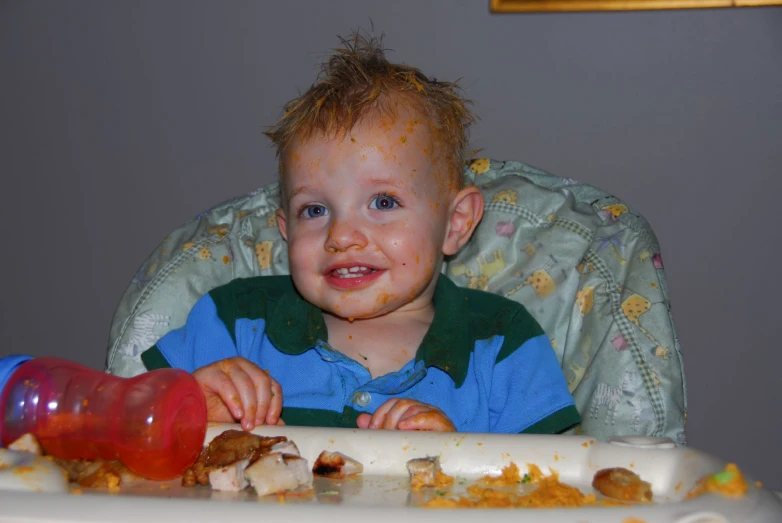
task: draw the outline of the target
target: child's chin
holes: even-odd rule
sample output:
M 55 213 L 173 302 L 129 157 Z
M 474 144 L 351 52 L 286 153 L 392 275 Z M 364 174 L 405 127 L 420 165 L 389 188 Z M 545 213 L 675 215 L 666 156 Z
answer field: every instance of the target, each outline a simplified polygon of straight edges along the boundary
M 384 310 L 376 311 L 372 310 L 370 311 L 359 309 L 351 311 L 340 310 L 340 311 L 327 310 L 328 313 L 337 318 L 346 321 L 365 320 L 377 318 L 386 315 L 389 311 Z

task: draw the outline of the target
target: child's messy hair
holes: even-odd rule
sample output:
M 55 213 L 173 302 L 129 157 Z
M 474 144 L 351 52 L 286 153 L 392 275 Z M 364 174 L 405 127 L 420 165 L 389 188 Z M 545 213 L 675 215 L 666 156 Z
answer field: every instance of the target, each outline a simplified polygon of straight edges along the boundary
M 340 38 L 342 44 L 321 67 L 321 71 L 316 81 L 305 93 L 286 104 L 284 116 L 266 133 L 276 147 L 278 159 L 295 140 L 303 141 L 316 134 L 335 137 L 341 133 L 348 133 L 366 116 L 377 112 L 393 114 L 400 103 L 407 103 L 428 118 L 444 155 L 453 170 L 453 179 L 458 179 L 461 186 L 463 157 L 468 138 L 468 127 L 477 119 L 468 107 L 472 103 L 462 97 L 457 82 L 444 82 L 429 78 L 415 67 L 388 62 L 382 44 L 382 37 L 364 37 L 357 31 L 348 39 Z

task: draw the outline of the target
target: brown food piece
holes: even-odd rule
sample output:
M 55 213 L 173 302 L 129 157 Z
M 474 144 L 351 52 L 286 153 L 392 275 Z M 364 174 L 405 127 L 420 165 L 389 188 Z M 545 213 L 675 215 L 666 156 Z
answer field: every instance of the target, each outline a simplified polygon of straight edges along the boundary
M 273 437 L 265 437 L 239 430 L 227 430 L 216 437 L 209 443 L 204 465 L 211 467 L 227 465 L 243 459 L 249 459 L 253 461 L 252 457 L 257 454 L 256 459 L 266 452 L 274 445 L 288 440 L 285 436 Z
M 195 463 L 184 471 L 182 477 L 182 486 L 189 487 L 195 486 L 196 484 L 207 485 L 209 481 L 208 478 L 209 471 L 205 463 L 206 458 L 209 448 L 208 446 L 204 446 Z
M 225 431 L 216 437 L 206 446 L 202 450 L 195 463 L 183 472 L 182 481 L 182 486 L 193 486 L 197 484 L 209 485 L 209 472 L 245 459 L 252 463 L 265 454 L 269 452 L 272 446 L 282 442 L 286 442 L 287 438 L 283 436 L 273 437 L 264 437 L 244 431 L 231 429 Z
M 67 472 L 68 480 L 85 488 L 103 488 L 116 489 L 122 484 L 130 483 L 141 478 L 119 461 L 92 460 L 74 459 L 63 459 L 54 457 L 53 461 Z
M 53 461 L 61 467 L 67 472 L 69 482 L 76 482 L 82 473 L 92 461 L 77 459 L 72 460 L 53 457 Z
M 639 503 L 651 502 L 653 496 L 650 483 L 642 480 L 636 473 L 624 468 L 609 468 L 599 470 L 595 475 L 592 482 L 592 486 L 601 493 L 606 496 L 615 499 Z
M 363 472 L 363 465 L 357 461 L 339 452 L 331 452 L 323 450 L 318 457 L 313 466 L 312 472 L 314 475 L 331 478 L 339 478 Z

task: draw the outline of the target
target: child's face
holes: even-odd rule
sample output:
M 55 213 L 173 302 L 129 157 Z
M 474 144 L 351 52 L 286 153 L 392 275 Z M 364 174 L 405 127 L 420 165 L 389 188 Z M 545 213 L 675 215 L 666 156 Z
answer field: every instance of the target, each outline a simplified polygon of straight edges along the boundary
M 396 118 L 378 115 L 359 123 L 350 134 L 331 139 L 317 136 L 291 146 L 283 158 L 285 211 L 279 213 L 280 231 L 288 242 L 291 274 L 298 290 L 309 302 L 342 318 L 370 318 L 396 311 L 413 311 L 429 307 L 441 265 L 444 241 L 448 232 L 450 208 L 454 193 L 446 162 L 437 156 L 428 122 L 412 111 L 399 108 Z

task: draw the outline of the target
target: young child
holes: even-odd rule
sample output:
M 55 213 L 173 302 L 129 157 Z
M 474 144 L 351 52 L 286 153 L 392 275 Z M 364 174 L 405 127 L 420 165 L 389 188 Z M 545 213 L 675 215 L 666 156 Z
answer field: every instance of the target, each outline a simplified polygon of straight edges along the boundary
M 148 369 L 174 365 L 192 372 L 205 391 L 210 421 L 239 422 L 247 430 L 263 423 L 412 430 L 559 433 L 580 420 L 547 335 L 521 305 L 500 296 L 458 287 L 440 272 L 444 257 L 455 254 L 468 241 L 484 213 L 480 190 L 464 184 L 462 167 L 468 127 L 474 119 L 456 85 L 430 79 L 413 67 L 388 62 L 378 40 L 356 36 L 330 57 L 313 87 L 287 105 L 284 117 L 267 134 L 278 148 L 282 205 L 277 214 L 279 231 L 288 244 L 291 275 L 240 279 L 211 291 L 195 304 L 184 327 L 170 332 L 141 357 Z

